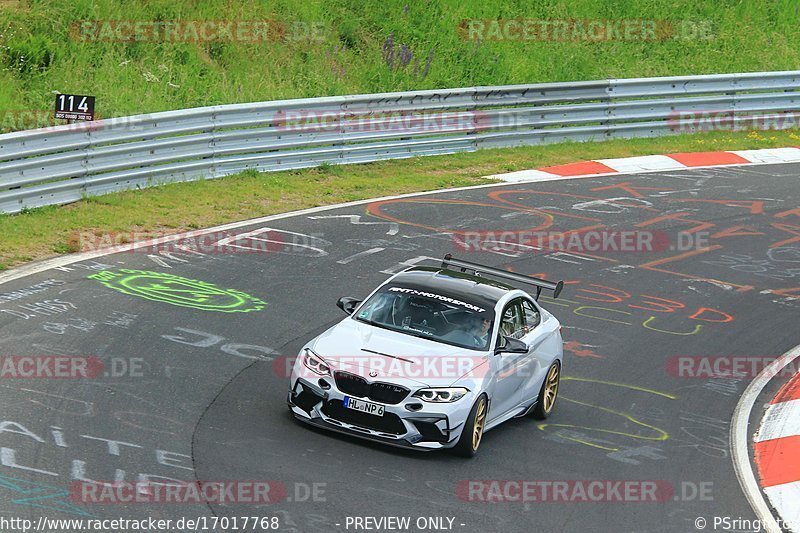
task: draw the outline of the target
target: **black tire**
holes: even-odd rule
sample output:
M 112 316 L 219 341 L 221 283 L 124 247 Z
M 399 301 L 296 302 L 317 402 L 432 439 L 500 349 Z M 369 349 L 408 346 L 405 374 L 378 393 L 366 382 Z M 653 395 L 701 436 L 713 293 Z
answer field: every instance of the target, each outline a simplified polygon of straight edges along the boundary
M 556 361 L 549 367 L 538 396 L 536 405 L 533 411 L 533 417 L 540 420 L 546 419 L 553 411 L 557 398 L 560 382 L 560 363 Z M 555 373 L 554 391 L 552 391 L 552 398 L 550 398 L 550 392 L 552 388 L 553 381 L 552 377 L 554 371 Z
M 452 450 L 455 454 L 462 457 L 471 458 L 476 454 L 481 441 L 488 411 L 488 401 L 485 395 L 481 394 L 474 404 L 466 421 L 465 425 L 458 442 Z M 475 440 L 473 437 L 476 430 L 476 420 L 482 405 L 483 412 L 483 419 L 477 440 L 477 444 L 474 444 Z

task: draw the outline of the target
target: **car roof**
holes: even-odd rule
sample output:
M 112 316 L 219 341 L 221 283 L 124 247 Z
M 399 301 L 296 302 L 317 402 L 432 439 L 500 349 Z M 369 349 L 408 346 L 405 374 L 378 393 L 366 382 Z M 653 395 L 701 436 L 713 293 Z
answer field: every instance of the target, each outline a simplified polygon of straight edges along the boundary
M 401 285 L 416 289 L 429 291 L 470 302 L 489 308 L 494 308 L 498 301 L 516 288 L 496 280 L 459 271 L 438 267 L 415 266 L 398 274 L 391 281 L 391 285 Z

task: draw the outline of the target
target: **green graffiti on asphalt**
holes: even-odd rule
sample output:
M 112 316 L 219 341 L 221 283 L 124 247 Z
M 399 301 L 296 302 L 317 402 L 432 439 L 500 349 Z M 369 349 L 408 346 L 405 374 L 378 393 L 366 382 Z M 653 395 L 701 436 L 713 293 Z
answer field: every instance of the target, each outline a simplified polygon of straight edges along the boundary
M 102 271 L 88 277 L 100 282 L 104 285 L 125 294 L 163 303 L 200 310 L 231 313 L 256 311 L 265 308 L 266 302 L 234 289 L 224 289 L 209 283 L 166 273 L 126 269 L 115 271 Z

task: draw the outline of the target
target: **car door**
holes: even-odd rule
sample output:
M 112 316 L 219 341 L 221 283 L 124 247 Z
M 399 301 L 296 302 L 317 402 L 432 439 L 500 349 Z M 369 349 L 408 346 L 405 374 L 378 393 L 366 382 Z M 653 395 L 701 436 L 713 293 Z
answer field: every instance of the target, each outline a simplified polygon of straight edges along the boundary
M 533 358 L 530 350 L 526 353 L 509 353 L 505 352 L 495 353 L 492 357 L 492 365 L 494 372 L 495 387 L 489 415 L 491 419 L 501 416 L 519 404 L 522 400 L 522 392 L 529 380 Z M 501 314 L 497 340 L 495 346 L 499 347 L 503 345 L 506 336 L 526 342 L 526 337 L 530 334 L 523 306 L 523 298 L 517 298 L 508 303 Z
M 520 388 L 520 395 L 517 401 L 521 403 L 537 397 L 543 373 L 547 369 L 547 364 L 543 362 L 538 350 L 540 345 L 547 339 L 549 332 L 541 327 L 541 313 L 537 305 L 533 301 L 522 297 L 521 301 L 524 324 L 524 332 L 520 338 L 528 347 L 528 357 L 525 361 L 524 373 L 525 379 Z

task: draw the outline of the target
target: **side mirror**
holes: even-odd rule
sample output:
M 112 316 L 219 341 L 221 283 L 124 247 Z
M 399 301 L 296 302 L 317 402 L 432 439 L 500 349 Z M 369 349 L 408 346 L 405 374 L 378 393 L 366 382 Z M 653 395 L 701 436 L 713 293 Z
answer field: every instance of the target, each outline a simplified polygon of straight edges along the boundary
M 343 297 L 337 300 L 337 306 L 349 315 L 351 315 L 357 307 L 362 301 L 355 298 L 349 297 Z
M 504 353 L 508 353 L 523 354 L 528 352 L 528 347 L 523 341 L 507 336 L 502 336 L 498 345 L 495 350 L 495 354 Z

